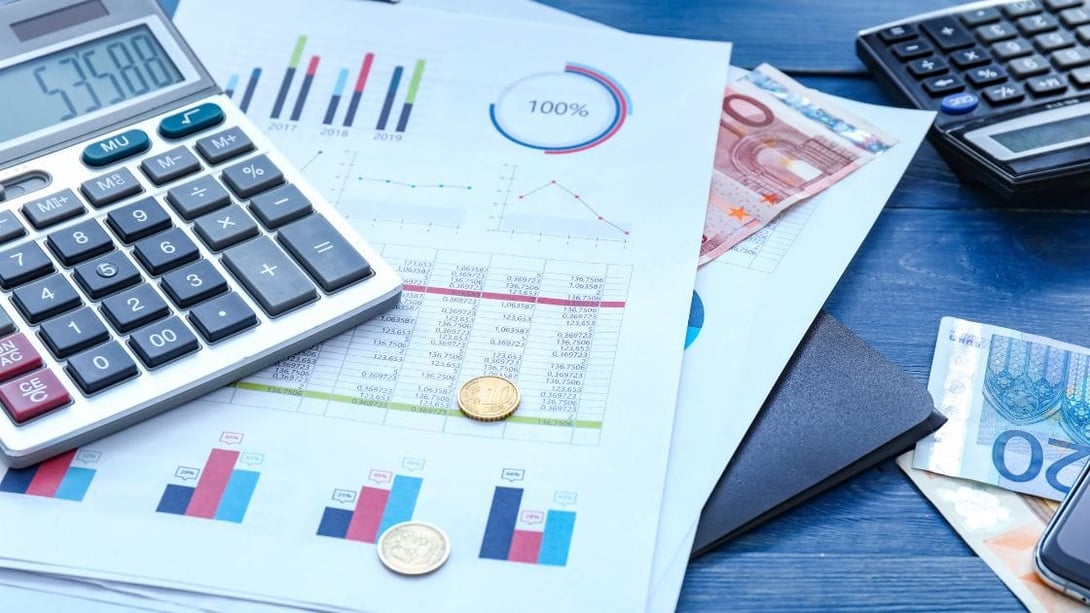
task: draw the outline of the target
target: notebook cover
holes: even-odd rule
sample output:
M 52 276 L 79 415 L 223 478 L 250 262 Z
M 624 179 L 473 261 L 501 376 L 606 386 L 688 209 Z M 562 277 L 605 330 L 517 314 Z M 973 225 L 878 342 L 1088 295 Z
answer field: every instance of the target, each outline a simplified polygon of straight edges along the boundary
M 693 550 L 693 558 L 904 450 L 945 423 L 945 417 L 934 409 L 933 399 L 924 385 L 914 380 L 834 318 L 822 310 L 800 344 L 705 505 L 700 518 Z

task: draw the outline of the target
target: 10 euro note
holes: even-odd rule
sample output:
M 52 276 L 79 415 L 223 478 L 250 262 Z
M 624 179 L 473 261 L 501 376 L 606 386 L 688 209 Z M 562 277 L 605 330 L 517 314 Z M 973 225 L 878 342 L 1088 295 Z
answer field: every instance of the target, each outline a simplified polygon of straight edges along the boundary
M 1010 490 L 1059 501 L 1066 495 L 1090 454 L 1090 350 L 1039 336 L 953 318 L 942 319 L 929 380 L 929 391 L 948 420 L 943 427 L 917 444 L 914 462 L 916 468 L 986 483 Z
M 831 98 L 804 87 L 769 65 L 761 65 L 742 78 L 728 85 L 724 95 L 715 160 L 699 263 L 705 265 L 763 227 L 789 207 L 828 188 L 894 145 L 896 140 L 861 118 L 838 106 Z

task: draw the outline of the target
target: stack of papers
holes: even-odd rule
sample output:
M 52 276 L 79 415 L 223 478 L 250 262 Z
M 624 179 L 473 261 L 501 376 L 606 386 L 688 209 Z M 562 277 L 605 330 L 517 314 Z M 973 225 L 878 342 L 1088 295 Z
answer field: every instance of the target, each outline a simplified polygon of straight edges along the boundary
M 866 234 L 930 125 L 932 114 L 842 102 L 898 138 L 900 144 L 820 196 L 802 204 L 695 274 L 723 90 L 728 78 L 729 44 L 625 35 L 528 2 L 414 0 L 397 5 L 338 0 L 306 3 L 181 0 L 174 21 L 219 83 L 401 274 L 406 284 L 402 305 L 382 317 L 185 407 L 78 450 L 69 460 L 87 482 L 78 501 L 0 492 L 0 517 L 10 518 L 0 551 L 5 602 L 36 603 L 35 598 L 79 599 L 81 609 L 264 610 L 281 606 L 323 610 L 669 610 L 675 607 L 701 507 L 792 352 Z M 454 543 L 446 567 L 422 579 L 396 576 L 379 565 L 373 542 L 384 525 L 410 517 L 440 525 Z M 478 424 L 449 409 L 459 383 L 487 370 L 518 380 L 524 401 L 515 417 L 500 424 Z M 246 473 L 246 491 L 210 491 L 198 477 L 209 470 Z M 186 496 L 204 500 L 209 513 L 177 502 Z

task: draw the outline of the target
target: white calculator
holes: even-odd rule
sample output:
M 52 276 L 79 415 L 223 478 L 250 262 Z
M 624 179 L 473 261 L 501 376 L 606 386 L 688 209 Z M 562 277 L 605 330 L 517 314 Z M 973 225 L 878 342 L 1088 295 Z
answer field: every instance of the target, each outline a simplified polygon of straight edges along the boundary
M 24 0 L 0 7 L 0 452 L 12 467 L 26 466 L 191 400 L 371 318 L 394 305 L 402 292 L 399 277 L 221 91 L 153 0 Z

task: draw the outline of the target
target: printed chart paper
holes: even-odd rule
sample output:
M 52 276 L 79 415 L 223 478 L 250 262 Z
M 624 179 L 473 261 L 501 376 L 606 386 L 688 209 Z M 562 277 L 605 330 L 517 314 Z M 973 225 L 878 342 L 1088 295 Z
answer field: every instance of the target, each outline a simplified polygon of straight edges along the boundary
M 19 530 L 5 531 L 2 550 L 7 566 L 297 604 L 389 610 L 450 608 L 637 609 L 646 601 L 683 345 L 723 83 L 702 75 L 726 73 L 730 46 L 575 30 L 449 16 L 399 7 L 343 2 L 336 23 L 303 4 L 218 3 L 210 23 L 208 2 L 185 2 L 175 19 L 213 75 L 405 277 L 402 305 L 381 318 L 179 410 L 73 453 L 68 465 L 4 472 L 14 491 L 0 494 L 0 513 L 20 516 Z M 454 548 L 446 568 L 425 579 L 429 588 L 380 568 L 372 542 L 385 526 L 406 518 L 432 521 L 450 533 Z M 525 400 L 514 420 L 482 425 L 460 417 L 452 398 L 462 381 L 487 371 L 517 378 Z M 527 601 L 526 593 L 548 593 L 551 598 Z

